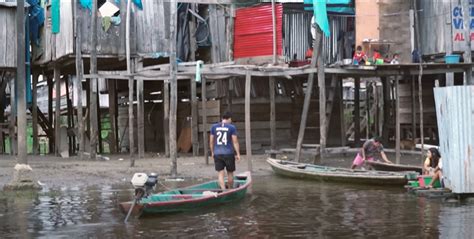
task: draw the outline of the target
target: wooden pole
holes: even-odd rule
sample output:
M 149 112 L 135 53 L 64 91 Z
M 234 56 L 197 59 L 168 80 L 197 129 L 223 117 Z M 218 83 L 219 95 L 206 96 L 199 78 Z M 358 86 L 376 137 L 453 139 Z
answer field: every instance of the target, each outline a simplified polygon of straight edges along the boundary
M 345 146 L 346 144 L 346 125 L 345 120 L 344 97 L 343 93 L 344 93 L 343 85 L 343 81 L 338 79 L 335 80 L 338 80 L 337 87 L 338 85 L 337 90 L 338 94 L 339 106 L 340 123 L 340 127 L 341 133 L 340 138 L 341 136 L 341 146 Z
M 90 159 L 94 160 L 96 159 L 98 135 L 98 118 L 97 111 L 98 107 L 97 102 L 97 97 L 98 89 L 97 84 L 98 78 L 90 78 L 90 90 L 91 94 L 90 105 L 90 112 L 89 110 L 91 130 L 90 135 Z M 91 29 L 91 45 L 90 66 L 90 75 L 97 75 L 97 47 L 98 42 L 97 29 L 97 0 L 92 0 Z
M 465 1 L 461 1 L 463 12 L 463 21 L 464 37 L 465 41 L 463 58 L 465 63 L 470 63 L 472 62 L 471 53 L 472 49 L 471 42 L 471 15 L 470 6 L 471 8 L 470 2 L 472 1 L 467 1 L 463 0 Z M 473 85 L 474 83 L 473 79 L 472 78 L 472 67 L 469 67 L 465 72 L 465 85 Z
M 295 161 L 300 162 L 300 156 L 302 144 L 304 137 L 306 126 L 307 118 L 311 96 L 314 80 L 314 73 L 309 73 L 308 78 L 306 89 L 305 96 L 302 113 L 299 130 L 295 155 Z M 316 29 L 316 37 L 313 41 L 313 46 L 316 46 L 315 49 L 320 49 L 322 42 L 323 37 L 321 29 L 318 26 Z M 319 57 L 320 51 L 313 51 L 311 62 L 311 68 L 316 68 L 316 62 Z
M 73 125 L 72 123 L 73 119 L 73 115 L 72 110 L 73 112 L 72 103 L 70 100 L 69 85 L 69 77 L 66 77 L 65 80 L 66 97 L 67 109 L 67 121 L 68 129 L 73 129 Z M 71 156 L 74 152 L 74 148 L 73 137 L 68 135 L 68 143 L 69 153 Z
M 16 28 L 17 32 L 17 66 L 16 75 L 17 81 L 16 85 L 17 99 L 17 115 L 18 137 L 18 163 L 23 164 L 27 164 L 27 133 L 26 128 L 27 128 L 26 105 L 26 83 L 25 78 L 26 74 L 25 55 L 26 50 L 25 41 L 25 15 L 24 0 L 17 0 Z
M 395 85 L 396 95 L 395 93 L 396 101 L 396 108 L 395 106 L 396 114 L 396 163 L 399 164 L 400 164 L 400 156 L 401 158 L 400 151 L 400 105 L 399 86 L 399 78 L 397 75 L 395 78 Z
M 33 133 L 32 131 L 33 137 L 33 155 L 38 155 L 39 153 L 38 129 L 38 121 L 37 100 L 37 87 L 39 74 L 34 72 L 33 76 L 32 97 L 32 121 L 33 121 L 32 125 Z M 2 142 L 0 142 L 0 143 L 4 143 Z
M 412 139 L 415 143 L 415 139 L 417 138 L 416 118 L 416 83 L 415 78 L 413 75 L 411 82 L 411 92 L 412 102 L 411 113 L 412 119 L 411 118 L 412 127 Z
M 48 119 L 51 129 L 53 129 L 53 87 L 54 89 L 53 81 L 51 77 L 47 77 L 48 91 Z M 55 139 L 55 138 L 51 133 L 51 137 L 49 139 L 49 154 L 54 153 Z
M 172 163 L 171 172 L 171 176 L 177 176 L 177 117 L 178 95 L 177 69 L 176 52 L 177 28 L 177 5 L 176 0 L 172 0 L 170 3 L 170 14 L 171 18 L 170 23 L 170 58 L 169 56 L 170 64 L 170 126 L 169 124 L 170 130 L 170 155 Z
M 61 137 L 60 130 L 60 123 L 61 107 L 60 109 L 61 103 L 61 90 L 60 81 L 61 83 L 60 74 L 60 70 L 59 65 L 55 65 L 54 68 L 55 93 L 55 128 L 54 126 L 55 132 L 55 154 L 56 156 L 60 156 L 60 150 L 61 140 L 60 135 Z
M 165 148 L 165 155 L 166 157 L 170 157 L 170 153 L 169 148 L 170 145 L 169 140 L 169 118 L 170 108 L 169 83 L 170 85 L 169 80 L 165 80 L 163 84 L 163 94 L 164 120 L 164 128 Z
M 78 129 L 79 157 L 82 161 L 85 148 L 84 126 L 83 111 L 83 91 L 82 82 L 84 70 L 82 56 L 82 46 L 81 48 L 82 43 L 81 24 L 81 20 L 78 16 L 78 6 L 79 2 L 76 1 L 74 5 L 75 11 L 74 10 L 75 28 L 75 58 L 76 74 L 75 83 L 77 91 L 76 93 L 77 97 L 77 115 Z
M 443 17 L 446 19 L 446 25 L 444 29 L 444 33 L 445 33 L 444 37 L 444 41 L 446 50 L 446 55 L 451 55 L 453 50 L 453 43 L 452 20 L 452 16 L 451 14 L 447 14 Z M 454 84 L 454 73 L 450 72 L 446 72 L 446 86 L 453 86 Z M 413 16 L 413 22 L 414 20 L 414 14 Z
M 98 87 L 98 83 L 96 90 L 97 88 L 95 99 L 96 97 L 96 103 L 97 121 L 97 137 L 98 147 L 99 153 L 103 153 L 103 146 L 101 134 L 102 130 L 102 121 L 101 117 L 100 100 Z
M 424 114 L 423 106 L 423 102 L 422 98 L 423 96 L 422 92 L 423 88 L 422 84 L 423 68 L 421 59 L 419 64 L 418 85 L 419 108 L 420 112 L 420 123 L 421 153 L 421 162 L 422 166 L 424 162 L 424 126 L 423 117 L 424 119 L 423 112 Z M 418 17 L 417 5 L 415 1 L 414 3 L 415 19 L 415 30 L 417 42 L 417 47 L 419 48 L 421 47 L 420 40 L 420 35 L 419 31 L 420 25 Z
M 245 88 L 245 128 L 246 150 L 246 156 L 248 164 L 248 171 L 252 172 L 252 156 L 251 137 L 251 122 L 250 113 L 251 115 L 250 108 L 251 80 L 251 76 L 250 72 L 247 71 L 246 75 Z
M 354 144 L 356 147 L 360 146 L 361 129 L 360 120 L 360 77 L 356 77 L 355 79 L 354 104 Z
M 234 43 L 234 39 L 235 17 L 235 4 L 231 4 L 230 6 L 229 13 L 229 18 L 227 26 L 227 41 L 228 57 L 228 61 L 233 61 L 234 59 L 234 54 L 233 49 Z
M 276 150 L 276 121 L 275 94 L 275 78 L 270 76 L 269 81 L 269 86 L 270 106 L 270 136 L 271 148 L 272 150 Z
M 191 96 L 190 94 L 191 102 L 191 128 L 192 132 L 191 137 L 193 152 L 193 156 L 198 156 L 199 152 L 199 142 L 198 135 L 199 131 L 198 124 L 198 113 L 197 94 L 196 83 L 195 78 L 191 78 L 190 81 Z M 189 23 L 190 39 L 191 40 L 190 45 L 190 61 L 195 61 L 196 59 L 195 54 L 197 47 L 196 39 L 195 35 L 196 27 L 196 20 L 194 16 L 191 16 L 191 19 Z M 191 8 L 193 12 L 196 10 L 196 5 L 192 3 Z
M 207 119 L 207 97 L 206 92 L 207 94 L 206 83 L 207 79 L 203 76 L 201 80 L 201 87 L 202 113 L 203 133 L 203 142 L 204 154 L 206 165 L 210 164 L 209 163 L 209 154 L 208 150 L 209 146 L 208 141 L 208 137 L 207 130 L 208 132 Z
M 10 155 L 17 155 L 18 150 L 17 143 L 17 139 L 15 130 L 17 121 L 17 110 L 16 112 L 18 100 L 17 101 L 13 99 L 16 99 L 16 87 L 17 80 L 14 78 L 12 78 L 10 84 L 10 98 L 14 100 L 12 100 L 10 100 L 11 109 L 10 118 L 9 132 L 10 138 Z
M 134 80 L 132 75 L 128 80 L 129 92 L 129 109 L 128 107 L 129 115 L 129 139 L 130 161 L 130 167 L 134 167 L 135 165 L 134 150 L 135 152 L 134 135 L 134 112 L 133 108 Z M 127 73 L 130 75 L 132 72 L 131 58 L 130 45 L 130 24 L 131 0 L 127 0 L 126 23 L 126 47 L 127 69 Z
M 145 112 L 144 107 L 144 83 L 143 79 L 138 79 L 137 82 L 137 99 L 138 103 L 137 108 L 137 115 L 138 145 L 138 157 L 139 159 L 144 158 L 145 150 L 145 125 L 144 116 Z
M 273 0 L 271 1 L 272 11 L 272 53 L 273 59 L 272 57 L 273 63 L 275 66 L 278 62 L 277 61 L 277 34 L 276 27 L 277 29 L 276 22 L 275 4 L 275 0 Z
M 116 153 L 118 152 L 118 148 L 117 127 L 117 99 L 116 84 L 116 80 L 112 79 L 109 79 L 108 82 L 109 104 L 109 113 L 111 129 L 110 152 L 112 153 Z
M 318 76 L 319 98 L 319 108 L 320 130 L 320 158 L 323 159 L 325 151 L 327 139 L 326 140 L 327 134 L 327 130 L 328 124 L 326 121 L 327 117 L 326 106 L 326 89 L 325 74 L 324 65 L 323 54 L 318 54 L 317 62 Z M 322 44 L 319 44 L 318 52 L 323 52 Z

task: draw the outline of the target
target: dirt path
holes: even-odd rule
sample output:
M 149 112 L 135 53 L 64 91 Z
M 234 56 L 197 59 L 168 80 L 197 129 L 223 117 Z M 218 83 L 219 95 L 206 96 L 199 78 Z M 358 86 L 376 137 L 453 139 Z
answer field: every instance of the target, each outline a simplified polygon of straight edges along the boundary
M 168 178 L 171 164 L 168 158 L 155 154 L 147 154 L 145 159 L 136 160 L 136 167 L 130 168 L 129 155 L 108 155 L 109 160 L 101 160 L 95 161 L 85 160 L 81 160 L 77 157 L 65 159 L 52 156 L 29 156 L 28 160 L 30 165 L 33 169 L 33 175 L 34 179 L 38 180 L 47 187 L 68 187 L 98 185 L 109 185 L 121 183 L 128 183 L 135 172 L 143 172 L 148 173 L 155 172 L 159 174 L 160 178 Z M 181 155 L 178 159 L 178 177 L 191 178 L 204 178 L 209 179 L 217 177 L 214 169 L 214 165 L 212 161 L 206 166 L 203 156 L 193 157 L 189 155 Z M 0 188 L 11 181 L 13 173 L 13 168 L 16 163 L 15 158 L 10 156 L 0 155 Z M 252 158 L 254 176 L 271 175 L 272 171 L 270 167 L 266 162 L 267 155 L 254 155 Z M 352 161 L 353 155 L 347 155 L 327 158 L 320 163 L 324 165 L 343 167 L 349 167 Z M 405 155 L 401 162 L 407 164 L 420 164 L 419 156 Z M 242 172 L 247 170 L 247 160 L 243 157 L 243 159 L 237 163 L 237 172 Z M 389 158 L 394 162 L 394 156 L 389 154 Z

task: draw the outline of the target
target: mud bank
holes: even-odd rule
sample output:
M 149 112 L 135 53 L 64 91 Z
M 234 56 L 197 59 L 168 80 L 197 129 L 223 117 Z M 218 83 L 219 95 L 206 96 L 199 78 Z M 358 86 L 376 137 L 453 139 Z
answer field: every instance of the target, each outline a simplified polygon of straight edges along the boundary
M 99 160 L 95 161 L 87 160 L 81 160 L 77 157 L 72 157 L 67 159 L 51 156 L 29 156 L 28 160 L 30 165 L 33 169 L 33 177 L 46 187 L 50 188 L 61 187 L 79 187 L 95 185 L 108 185 L 128 183 L 132 176 L 136 172 L 143 172 L 148 173 L 155 172 L 159 174 L 161 179 L 165 179 L 170 177 L 170 159 L 158 154 L 149 154 L 143 159 L 137 159 L 133 168 L 129 167 L 130 160 L 128 155 L 107 155 L 108 160 Z M 195 178 L 212 179 L 216 177 L 216 173 L 214 169 L 214 165 L 212 159 L 207 166 L 203 156 L 195 157 L 188 155 L 180 155 L 178 159 L 178 177 L 185 178 Z M 11 180 L 13 175 L 13 168 L 16 163 L 15 157 L 3 155 L 0 155 L 0 189 Z M 267 155 L 252 155 L 253 173 L 254 176 L 259 176 L 273 174 L 270 166 L 266 163 Z M 353 158 L 352 154 L 328 157 L 317 164 L 342 167 L 349 167 Z M 419 156 L 413 155 L 404 155 L 401 163 L 419 165 L 421 161 Z M 242 172 L 247 170 L 247 159 L 243 156 L 241 160 L 237 164 L 237 172 Z M 390 160 L 395 161 L 393 154 L 388 154 Z M 308 157 L 305 161 L 312 162 Z

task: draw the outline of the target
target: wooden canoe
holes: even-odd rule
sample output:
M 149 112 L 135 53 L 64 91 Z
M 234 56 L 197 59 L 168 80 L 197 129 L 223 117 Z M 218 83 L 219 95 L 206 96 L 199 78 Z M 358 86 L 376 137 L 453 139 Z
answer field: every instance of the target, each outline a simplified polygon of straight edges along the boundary
M 394 172 L 407 171 L 413 171 L 422 174 L 422 167 L 418 166 L 411 165 L 393 164 L 386 163 L 377 161 L 366 161 L 366 164 L 371 166 L 374 169 L 380 171 L 390 171 Z
M 274 172 L 279 175 L 295 178 L 306 179 L 311 179 L 323 181 L 331 181 L 335 182 L 359 184 L 380 185 L 405 185 L 407 182 L 407 173 L 366 170 L 355 170 L 342 168 L 321 166 L 310 164 L 306 164 L 268 158 L 267 161 L 271 166 Z
M 245 197 L 247 190 L 252 183 L 250 171 L 234 176 L 234 188 L 232 189 L 221 190 L 216 180 L 184 188 L 180 188 L 151 195 L 145 198 L 142 198 L 133 208 L 132 214 L 136 215 L 155 214 L 182 212 L 198 209 L 203 207 L 216 205 L 226 203 L 233 201 L 239 200 Z M 124 202 L 119 205 L 123 213 L 127 213 L 132 205 L 132 202 Z

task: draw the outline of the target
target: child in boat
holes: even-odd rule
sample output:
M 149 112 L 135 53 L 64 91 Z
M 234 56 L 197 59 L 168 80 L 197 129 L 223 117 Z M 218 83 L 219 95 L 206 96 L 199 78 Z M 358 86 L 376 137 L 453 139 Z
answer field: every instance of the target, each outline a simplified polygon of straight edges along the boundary
M 363 65 L 368 59 L 367 55 L 362 51 L 362 47 L 360 45 L 358 46 L 357 46 L 355 54 L 354 52 L 353 60 L 353 64 L 356 65 Z
M 436 169 L 441 158 L 439 151 L 435 148 L 429 148 L 426 155 L 427 156 L 424 162 L 424 167 L 423 167 L 425 176 L 426 175 L 434 175 L 435 169 Z
M 373 161 L 374 161 L 374 158 L 375 154 L 379 153 L 381 157 L 384 161 L 388 163 L 392 163 L 393 162 L 389 161 L 386 155 L 383 150 L 383 146 L 379 137 L 375 137 L 372 139 L 368 140 L 365 142 L 353 161 L 351 168 L 352 169 L 354 169 L 358 167 L 362 167 L 364 163 L 366 160 Z

